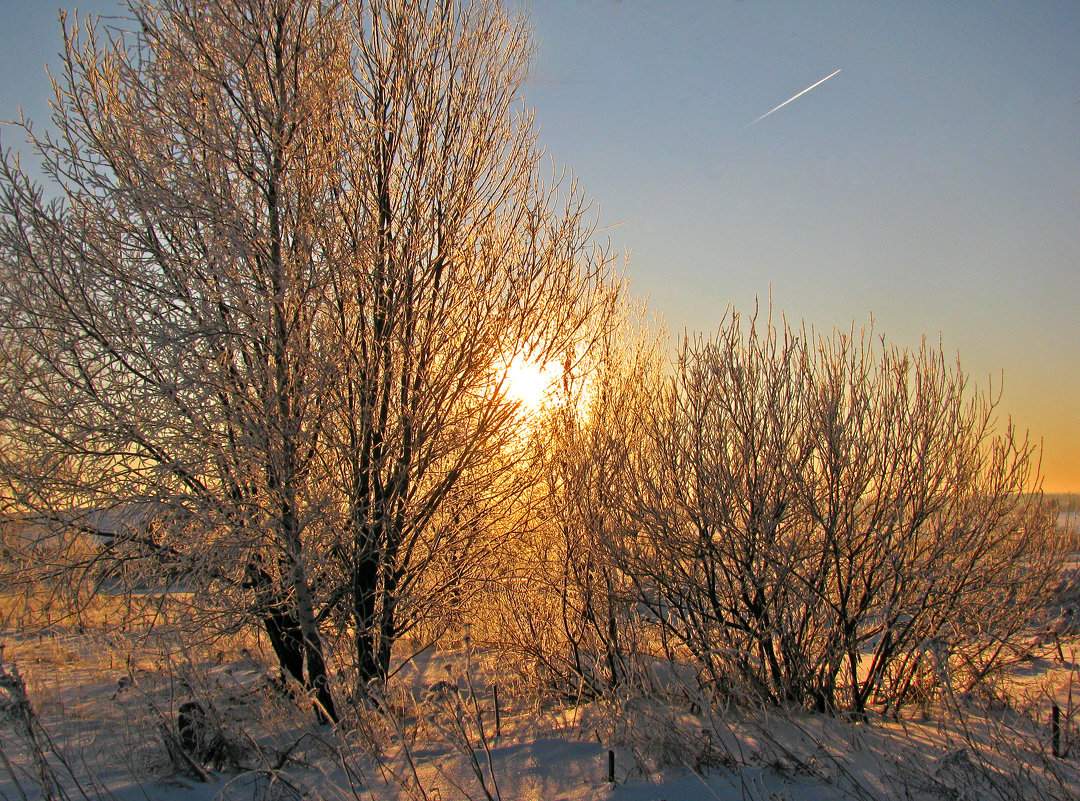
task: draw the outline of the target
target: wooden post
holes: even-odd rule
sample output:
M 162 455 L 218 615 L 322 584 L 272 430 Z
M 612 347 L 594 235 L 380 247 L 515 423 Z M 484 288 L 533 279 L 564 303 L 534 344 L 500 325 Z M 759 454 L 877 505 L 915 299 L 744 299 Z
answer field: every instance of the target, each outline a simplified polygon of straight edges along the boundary
M 614 751 L 609 749 L 608 754 L 608 783 L 615 784 L 615 755 Z
M 1061 757 L 1060 740 L 1060 711 L 1059 707 L 1056 703 L 1052 705 L 1051 724 L 1051 737 L 1052 755 L 1056 758 Z

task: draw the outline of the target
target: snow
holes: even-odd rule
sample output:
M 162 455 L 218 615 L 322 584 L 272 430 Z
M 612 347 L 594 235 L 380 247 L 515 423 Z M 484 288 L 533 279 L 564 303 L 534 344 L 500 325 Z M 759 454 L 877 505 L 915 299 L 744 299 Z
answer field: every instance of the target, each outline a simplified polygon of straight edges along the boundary
M 512 665 L 464 647 L 424 651 L 395 671 L 384 702 L 391 715 L 354 710 L 338 729 L 313 725 L 309 705 L 284 693 L 258 642 L 241 637 L 200 650 L 135 628 L 122 631 L 56 625 L 32 632 L 10 625 L 0 635 L 0 801 L 43 797 L 42 775 L 56 798 L 162 801 L 337 799 L 536 801 L 674 801 L 678 799 L 741 801 L 1034 798 L 1046 801 L 1080 797 L 1080 622 L 1071 618 L 1080 606 L 1080 560 L 1073 560 L 1056 590 L 1045 619 L 1031 631 L 1031 649 L 1010 672 L 975 698 L 947 694 L 897 721 L 870 715 L 864 721 L 748 705 L 701 712 L 684 690 L 660 699 L 631 693 L 579 704 L 545 697 L 520 685 Z M 220 741 L 216 759 L 188 765 L 178 740 L 177 716 L 182 703 L 199 702 Z M 1050 711 L 1058 706 L 1062 758 L 1051 754 Z M 683 671 L 661 664 L 656 684 L 684 681 Z M 20 681 L 25 683 L 28 707 L 18 704 Z M 614 782 L 609 781 L 609 754 L 614 754 Z
M 303 704 L 293 703 L 274 685 L 261 658 L 249 651 L 193 657 L 168 650 L 167 644 L 117 640 L 74 631 L 39 637 L 5 631 L 4 670 L 24 678 L 38 722 L 38 743 L 68 798 L 104 798 L 128 801 L 239 799 L 402 799 L 426 797 L 414 789 L 417 778 L 429 799 L 488 798 L 523 801 L 673 801 L 677 799 L 798 799 L 1067 798 L 1080 791 L 1075 752 L 1060 760 L 1050 756 L 1046 716 L 1051 701 L 1060 705 L 1069 744 L 1075 718 L 1078 641 L 1065 642 L 1066 661 L 1057 659 L 1055 648 L 1025 663 L 1005 688 L 1011 704 L 972 699 L 926 708 L 917 718 L 857 722 L 791 710 L 725 711 L 706 716 L 639 696 L 581 704 L 541 703 L 514 693 L 512 677 L 496 661 L 457 651 L 429 653 L 399 672 L 391 707 L 397 711 L 391 724 L 375 715 L 359 716 L 340 731 L 312 726 Z M 191 696 L 208 705 L 235 742 L 242 765 L 207 770 L 207 781 L 197 781 L 170 764 L 164 744 L 180 703 Z M 12 769 L 0 768 L 0 799 L 35 798 L 40 794 L 27 742 L 13 721 L 8 702 L 0 742 Z M 496 737 L 492 689 L 500 685 L 501 721 Z M 608 782 L 608 751 L 615 753 L 615 783 Z

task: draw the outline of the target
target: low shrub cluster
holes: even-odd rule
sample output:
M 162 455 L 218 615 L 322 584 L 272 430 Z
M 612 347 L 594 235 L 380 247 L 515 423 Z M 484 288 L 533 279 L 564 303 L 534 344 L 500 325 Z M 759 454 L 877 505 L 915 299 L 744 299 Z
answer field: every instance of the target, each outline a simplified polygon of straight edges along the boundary
M 863 713 L 872 706 L 890 714 L 947 689 L 962 695 L 990 679 L 1025 655 L 1024 630 L 1060 573 L 1064 544 L 1048 504 L 1030 492 L 1036 450 L 1011 427 L 995 431 L 996 398 L 971 391 L 958 364 L 949 364 L 940 347 L 902 350 L 869 333 L 837 332 L 827 336 L 731 314 L 715 338 L 685 341 L 674 375 L 636 365 L 609 370 L 587 413 L 562 423 L 562 441 L 550 456 L 553 536 L 545 537 L 539 573 L 551 578 L 541 615 L 559 622 L 540 632 L 530 619 L 525 648 L 566 686 L 602 687 L 639 670 L 627 664 L 660 655 L 695 668 L 699 685 L 717 699 L 738 695 L 821 710 Z

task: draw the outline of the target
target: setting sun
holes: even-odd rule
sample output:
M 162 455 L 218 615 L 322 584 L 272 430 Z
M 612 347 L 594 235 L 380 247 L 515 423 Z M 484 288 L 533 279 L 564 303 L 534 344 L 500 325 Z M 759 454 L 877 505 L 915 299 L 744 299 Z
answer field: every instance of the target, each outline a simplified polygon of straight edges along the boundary
M 519 355 L 513 359 L 507 369 L 505 390 L 507 399 L 519 405 L 522 412 L 529 413 L 537 411 L 544 403 L 550 393 L 554 377 L 546 365 L 540 365 Z

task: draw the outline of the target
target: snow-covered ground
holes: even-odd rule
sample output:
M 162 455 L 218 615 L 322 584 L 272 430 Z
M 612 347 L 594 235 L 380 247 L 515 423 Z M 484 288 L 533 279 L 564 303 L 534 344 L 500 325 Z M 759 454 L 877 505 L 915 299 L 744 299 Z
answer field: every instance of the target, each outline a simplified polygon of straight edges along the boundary
M 534 688 L 522 688 L 513 666 L 463 648 L 425 653 L 399 669 L 383 702 L 390 715 L 351 711 L 338 729 L 314 725 L 309 705 L 288 696 L 278 684 L 257 641 L 239 639 L 198 650 L 155 639 L 142 630 L 110 631 L 106 612 L 96 630 L 60 625 L 0 629 L 0 801 L 40 798 L 130 801 L 349 799 L 529 801 L 670 801 L 692 799 L 807 801 L 913 799 L 1080 799 L 1080 554 L 1067 568 L 1043 619 L 1031 630 L 1031 647 L 1011 672 L 975 698 L 948 693 L 896 721 L 872 715 L 860 721 L 787 710 L 739 707 L 703 713 L 687 691 L 645 697 L 639 693 L 585 703 L 540 697 Z M 180 720 L 198 704 L 201 755 L 185 750 Z M 1058 753 L 1053 755 L 1051 719 L 1058 708 Z
M 312 726 L 307 711 L 282 695 L 260 659 L 241 649 L 200 656 L 155 650 L 151 644 L 70 631 L 22 637 L 10 630 L 4 634 L 0 799 L 47 797 L 91 799 L 205 801 L 212 799 L 451 799 L 659 801 L 681 799 L 798 799 L 1071 798 L 1080 793 L 1080 743 L 1071 743 L 1080 705 L 1080 642 L 1066 638 L 1043 646 L 1040 656 L 1028 660 L 988 698 L 959 698 L 937 703 L 904 720 L 854 722 L 796 711 L 691 713 L 691 707 L 634 697 L 582 704 L 543 702 L 514 690 L 512 671 L 458 650 L 430 654 L 399 672 L 394 696 L 385 700 L 394 715 L 351 717 L 340 731 Z M 200 702 L 217 741 L 217 760 L 199 768 L 185 763 L 176 722 L 182 703 Z M 1052 700 L 1060 708 L 1062 758 L 1052 757 L 1048 721 Z M 18 702 L 16 672 L 25 682 L 35 718 L 26 718 Z M 496 733 L 494 693 L 500 687 L 500 722 Z M 609 781 L 609 752 L 614 754 L 614 782 Z

